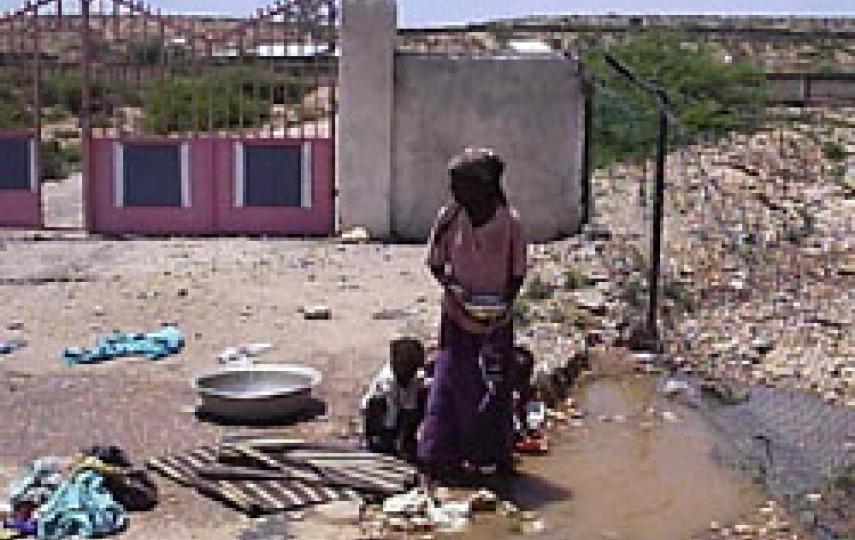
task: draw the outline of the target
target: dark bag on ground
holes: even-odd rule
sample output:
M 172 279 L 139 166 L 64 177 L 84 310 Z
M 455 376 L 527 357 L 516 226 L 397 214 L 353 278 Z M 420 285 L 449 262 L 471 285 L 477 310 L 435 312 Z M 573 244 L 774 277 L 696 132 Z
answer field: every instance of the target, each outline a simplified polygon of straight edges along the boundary
M 147 511 L 152 509 L 158 504 L 158 489 L 145 470 L 139 469 L 131 469 L 120 475 L 105 478 L 105 486 L 113 496 L 116 501 L 129 511 Z

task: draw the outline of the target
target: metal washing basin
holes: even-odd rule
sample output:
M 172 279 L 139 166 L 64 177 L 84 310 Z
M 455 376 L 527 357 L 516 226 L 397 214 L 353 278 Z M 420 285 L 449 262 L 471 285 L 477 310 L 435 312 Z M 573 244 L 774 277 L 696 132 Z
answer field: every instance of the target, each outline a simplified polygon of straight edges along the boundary
M 297 416 L 305 412 L 313 403 L 311 392 L 322 380 L 321 372 L 307 366 L 278 364 L 256 365 L 226 368 L 197 376 L 192 380 L 192 386 L 202 401 L 197 411 L 201 414 L 235 422 L 257 422 L 272 421 Z

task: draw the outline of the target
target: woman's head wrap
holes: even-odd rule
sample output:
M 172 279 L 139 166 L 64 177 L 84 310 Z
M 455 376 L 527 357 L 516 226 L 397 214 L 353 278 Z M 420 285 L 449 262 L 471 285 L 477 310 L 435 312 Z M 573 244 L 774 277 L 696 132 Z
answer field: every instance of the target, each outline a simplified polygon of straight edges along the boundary
M 495 195 L 501 203 L 507 205 L 507 199 L 501 184 L 501 178 L 505 169 L 505 163 L 493 150 L 485 148 L 466 148 L 462 153 L 454 157 L 449 163 L 448 168 L 452 181 L 478 181 L 483 185 L 492 187 Z

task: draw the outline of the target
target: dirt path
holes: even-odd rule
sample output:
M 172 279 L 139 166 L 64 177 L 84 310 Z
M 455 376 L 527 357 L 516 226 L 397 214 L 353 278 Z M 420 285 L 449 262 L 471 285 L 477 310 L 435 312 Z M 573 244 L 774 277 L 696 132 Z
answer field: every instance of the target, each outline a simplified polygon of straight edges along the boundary
M 389 338 L 409 326 L 420 327 L 435 317 L 438 294 L 422 264 L 422 247 L 344 246 L 325 241 L 221 239 L 217 240 L 152 240 L 106 241 L 61 234 L 56 240 L 37 241 L 17 233 L 0 235 L 0 336 L 26 339 L 28 347 L 0 358 L 0 410 L 15 412 L 0 428 L 0 483 L 4 484 L 14 472 L 32 458 L 50 454 L 67 455 L 86 445 L 110 443 L 125 447 L 136 461 L 215 440 L 226 430 L 199 422 L 189 412 L 195 400 L 188 383 L 193 374 L 217 367 L 216 356 L 223 348 L 246 342 L 268 341 L 276 346 L 267 361 L 304 363 L 320 369 L 326 377 L 319 393 L 329 405 L 329 418 L 295 427 L 300 436 L 335 438 L 350 432 L 349 424 L 364 386 L 386 357 Z M 187 491 L 163 484 L 166 494 L 163 503 L 151 515 L 135 516 L 128 538 L 192 538 L 196 529 L 208 539 L 213 525 L 228 539 L 241 524 L 240 517 Z M 176 323 L 188 338 L 183 354 L 163 361 L 119 360 L 95 366 L 66 367 L 58 357 L 65 346 L 89 346 L 103 332 L 152 330 L 165 322 Z M 298 309 L 318 303 L 331 307 L 332 321 L 305 321 Z

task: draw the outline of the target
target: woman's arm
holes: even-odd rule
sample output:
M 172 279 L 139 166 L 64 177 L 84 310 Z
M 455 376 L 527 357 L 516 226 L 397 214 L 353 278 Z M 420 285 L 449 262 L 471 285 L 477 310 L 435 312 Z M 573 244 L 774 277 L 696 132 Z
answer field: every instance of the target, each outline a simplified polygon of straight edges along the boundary
M 432 274 L 437 281 L 443 288 L 445 290 L 449 292 L 455 300 L 461 304 L 465 303 L 468 297 L 468 293 L 464 287 L 451 275 L 446 273 L 444 265 L 431 265 L 430 268 Z
M 509 277 L 504 299 L 507 303 L 511 303 L 519 294 L 523 285 L 527 268 L 527 245 L 524 239 L 521 225 L 519 217 L 515 210 L 511 210 L 510 245 L 509 262 L 510 266 L 509 271 Z

